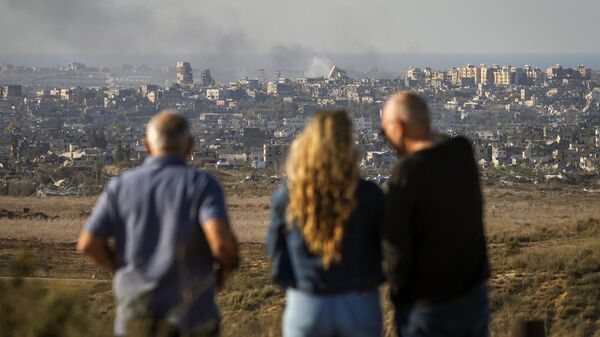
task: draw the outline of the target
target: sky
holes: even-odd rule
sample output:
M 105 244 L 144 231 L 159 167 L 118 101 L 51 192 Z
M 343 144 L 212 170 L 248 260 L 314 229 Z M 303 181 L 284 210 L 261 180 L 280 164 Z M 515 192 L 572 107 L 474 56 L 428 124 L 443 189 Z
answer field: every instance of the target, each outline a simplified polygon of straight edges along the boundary
M 395 53 L 407 54 L 432 53 L 600 53 L 599 33 L 600 29 L 600 1 L 596 0 L 393 0 L 214 0 L 0 0 L 0 62 L 3 55 L 56 54 L 90 55 L 211 54 L 227 57 L 243 54 L 268 54 L 278 62 L 294 63 L 294 57 L 329 53 L 376 55 Z

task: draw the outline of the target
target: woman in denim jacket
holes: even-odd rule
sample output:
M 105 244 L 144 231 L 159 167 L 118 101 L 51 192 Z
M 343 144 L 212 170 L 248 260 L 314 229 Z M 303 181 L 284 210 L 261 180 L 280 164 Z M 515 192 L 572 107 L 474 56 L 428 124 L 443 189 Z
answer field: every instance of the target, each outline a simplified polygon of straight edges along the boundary
M 272 195 L 271 220 L 267 241 L 268 251 L 274 262 L 273 267 L 274 279 L 286 288 L 286 306 L 283 321 L 283 334 L 287 337 L 316 336 L 382 336 L 382 317 L 378 287 L 383 281 L 381 265 L 380 225 L 383 214 L 383 193 L 376 184 L 361 179 L 352 128 L 352 123 L 344 110 L 317 112 L 304 131 L 292 144 L 286 166 L 287 184 Z

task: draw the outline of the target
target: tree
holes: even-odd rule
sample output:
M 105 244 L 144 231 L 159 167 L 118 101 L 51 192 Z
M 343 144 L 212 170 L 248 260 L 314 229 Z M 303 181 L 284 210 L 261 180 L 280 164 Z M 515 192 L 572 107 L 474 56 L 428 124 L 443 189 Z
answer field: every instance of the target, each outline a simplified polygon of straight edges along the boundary
M 19 127 L 15 121 L 10 121 L 6 127 L 5 126 L 4 133 L 8 135 L 11 134 L 13 134 L 11 133 Z
M 97 147 L 102 149 L 106 149 L 107 143 L 106 137 L 103 130 L 94 128 L 90 128 L 88 131 L 88 146 L 91 147 Z
M 122 142 L 120 141 L 118 141 L 118 142 L 115 149 L 114 160 L 117 163 L 121 162 L 125 160 L 125 155 Z
M 14 137 L 11 141 L 11 154 L 13 159 L 17 159 L 18 157 L 18 151 L 19 143 L 17 139 L 15 138 Z
M 104 165 L 101 163 L 97 163 L 95 167 L 95 174 L 96 182 L 97 184 L 101 184 L 103 181 L 103 171 Z
M 128 144 L 124 149 L 124 157 L 127 161 L 128 160 L 131 158 L 131 148 Z

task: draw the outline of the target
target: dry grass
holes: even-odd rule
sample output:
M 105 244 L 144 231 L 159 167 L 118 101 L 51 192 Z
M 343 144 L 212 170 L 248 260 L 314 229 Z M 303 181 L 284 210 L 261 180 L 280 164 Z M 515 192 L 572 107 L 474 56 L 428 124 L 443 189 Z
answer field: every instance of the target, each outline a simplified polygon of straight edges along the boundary
M 95 197 L 50 197 L 46 198 L 40 197 L 20 197 L 0 196 L 0 208 L 7 209 L 13 211 L 19 211 L 25 208 L 31 208 L 32 211 L 45 213 L 50 216 L 58 216 L 61 218 L 79 218 L 86 215 L 86 213 L 91 210 L 96 199 Z
M 521 188 L 488 188 L 484 189 L 486 224 L 488 234 L 497 235 L 504 233 L 511 235 L 530 231 L 532 227 L 544 227 L 568 224 L 579 219 L 595 218 L 600 219 L 600 194 L 584 192 L 582 187 L 566 187 L 549 190 L 533 187 L 525 186 Z
M 594 336 L 600 330 L 600 286 L 600 222 L 597 218 L 577 221 L 563 222 L 557 225 L 524 225 L 523 230 L 506 231 L 493 234 L 489 238 L 490 255 L 494 272 L 491 282 L 493 318 L 492 325 L 492 336 L 505 336 L 507 326 L 510 320 L 517 318 L 541 319 L 545 321 L 551 336 Z
M 55 220 L 31 219 L 14 219 L 0 218 L 0 238 L 13 238 L 23 240 L 36 240 L 60 242 L 68 242 L 75 241 L 85 221 L 97 198 L 87 197 L 83 198 L 65 197 L 38 198 L 34 197 L 24 197 L 20 198 L 0 196 L 0 207 L 13 211 L 19 211 L 25 208 L 30 208 L 32 212 L 42 212 L 50 216 L 56 216 L 60 218 Z M 269 197 L 254 197 L 242 198 L 238 196 L 234 196 L 227 199 L 232 225 L 241 242 L 256 243 L 264 243 L 268 222 Z
M 228 198 L 228 207 L 230 214 L 233 227 L 241 242 L 260 243 L 264 243 L 269 220 L 269 197 L 237 198 Z
M 74 242 L 77 238 L 83 224 L 84 218 L 76 218 L 72 219 L 40 220 L 18 219 L 0 219 L 0 237 L 5 238 L 11 238 L 25 240 L 35 240 L 59 242 Z
M 507 323 L 514 318 L 537 318 L 545 320 L 551 336 L 573 336 L 598 337 L 600 329 L 600 261 L 600 220 L 600 201 L 599 195 L 586 193 L 575 187 L 549 190 L 529 186 L 525 188 L 486 188 L 486 223 L 490 254 L 494 271 L 491 283 L 491 300 L 493 313 L 492 336 L 506 336 Z M 218 299 L 223 315 L 223 336 L 279 336 L 281 316 L 284 304 L 283 291 L 270 283 L 270 266 L 262 245 L 268 223 L 269 189 L 245 191 L 231 179 L 229 187 L 236 185 L 236 190 L 228 190 L 228 203 L 234 228 L 243 244 L 241 251 L 243 262 L 239 271 Z M 38 267 L 31 275 L 39 277 L 81 278 L 109 279 L 110 275 L 104 273 L 74 252 L 74 241 L 85 218 L 82 212 L 90 210 L 95 198 L 12 198 L 0 197 L 0 207 L 15 210 L 25 207 L 52 215 L 59 215 L 60 219 L 50 221 L 0 219 L 0 276 L 14 274 L 14 261 L 22 247 L 38 256 Z M 92 336 L 108 335 L 113 313 L 111 292 L 102 287 L 85 283 L 76 285 L 83 289 L 90 313 L 105 329 Z M 392 336 L 392 318 L 389 301 L 384 301 L 387 336 Z M 57 284 L 53 283 L 43 287 L 56 289 Z

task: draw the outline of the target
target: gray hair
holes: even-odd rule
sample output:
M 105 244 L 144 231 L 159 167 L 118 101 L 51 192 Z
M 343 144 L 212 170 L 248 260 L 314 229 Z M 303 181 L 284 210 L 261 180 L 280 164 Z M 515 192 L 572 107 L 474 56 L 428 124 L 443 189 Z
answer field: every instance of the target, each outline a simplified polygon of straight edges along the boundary
M 185 151 L 190 135 L 190 128 L 187 119 L 174 110 L 164 110 L 152 118 L 147 125 L 146 138 L 152 149 L 176 153 L 181 153 Z
M 418 124 L 429 129 L 431 121 L 430 112 L 426 101 L 417 94 L 410 92 L 401 92 L 392 96 L 386 103 L 385 107 L 391 112 L 394 119 L 402 120 L 403 121 L 410 125 Z

